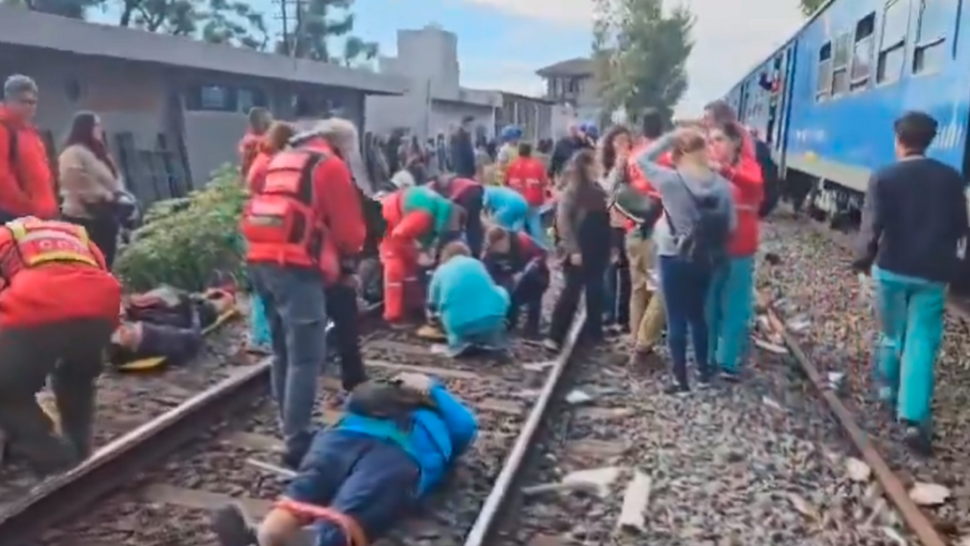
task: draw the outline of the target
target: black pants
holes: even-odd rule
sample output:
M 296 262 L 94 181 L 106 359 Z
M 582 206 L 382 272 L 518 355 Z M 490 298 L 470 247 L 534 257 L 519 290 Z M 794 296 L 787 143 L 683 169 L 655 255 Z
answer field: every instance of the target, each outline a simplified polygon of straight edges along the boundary
M 334 324 L 333 333 L 328 346 L 336 346 L 340 362 L 342 386 L 344 390 L 348 392 L 367 379 L 360 347 L 360 335 L 358 325 L 359 316 L 356 290 L 348 285 L 336 284 L 327 288 L 326 293 L 327 314 Z
M 517 282 L 510 287 L 511 304 L 508 311 L 507 320 L 511 329 L 516 328 L 521 310 L 524 306 L 526 310 L 526 318 L 525 333 L 534 335 L 538 333 L 541 319 L 543 296 L 549 285 L 549 272 L 544 260 L 536 260 L 527 265 Z
M 460 196 L 455 202 L 464 209 L 466 213 L 465 224 L 465 233 L 469 247 L 475 257 L 479 256 L 481 252 L 484 238 L 484 228 L 481 217 L 482 213 L 484 194 L 484 188 L 480 186 L 470 189 Z
M 119 224 L 115 219 L 110 217 L 94 218 L 83 218 L 79 217 L 63 216 L 62 221 L 69 222 L 84 227 L 93 243 L 97 246 L 104 256 L 108 268 L 111 269 L 117 252 L 117 243 L 119 231 Z
M 581 294 L 585 293 L 586 315 L 583 334 L 585 338 L 595 341 L 601 339 L 602 335 L 605 288 L 604 284 L 605 278 L 606 260 L 593 260 L 589 263 L 585 255 L 583 265 L 577 266 L 567 262 L 562 269 L 565 283 L 553 310 L 552 320 L 550 328 L 549 337 L 558 344 L 562 344 L 567 334 L 579 303 Z
M 30 467 L 40 476 L 68 469 L 90 455 L 95 402 L 95 382 L 102 369 L 104 351 L 109 343 L 113 328 L 109 321 L 98 319 L 76 319 L 28 328 L 11 328 L 0 330 L 0 416 L 0 427 L 9 435 L 11 455 L 25 458 Z M 56 435 L 51 421 L 39 405 L 35 395 L 42 389 L 48 376 L 55 396 L 63 436 Z

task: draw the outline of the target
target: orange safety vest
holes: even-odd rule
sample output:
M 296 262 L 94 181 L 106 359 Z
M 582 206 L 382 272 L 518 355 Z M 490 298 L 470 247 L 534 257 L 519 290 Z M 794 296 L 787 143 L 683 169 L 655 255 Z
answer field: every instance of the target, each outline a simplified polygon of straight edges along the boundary
M 317 166 L 329 158 L 328 154 L 305 150 L 287 150 L 272 157 L 261 188 L 257 188 L 244 209 L 241 224 L 241 233 L 248 243 L 247 260 L 251 262 L 274 262 L 280 265 L 305 266 L 319 265 L 324 247 L 325 226 L 314 210 L 314 172 Z
M 30 217 L 20 219 L 4 224 L 4 228 L 12 234 L 13 244 L 0 259 L 0 276 L 8 286 L 15 275 L 24 269 L 30 269 L 54 263 L 70 263 L 102 269 L 106 269 L 103 263 L 91 249 L 88 233 L 83 227 L 65 222 L 42 220 Z

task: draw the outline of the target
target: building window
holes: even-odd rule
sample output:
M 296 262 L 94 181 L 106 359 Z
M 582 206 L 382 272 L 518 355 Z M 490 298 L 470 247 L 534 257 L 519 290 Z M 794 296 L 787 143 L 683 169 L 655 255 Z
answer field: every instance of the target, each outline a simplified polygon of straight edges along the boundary
M 820 49 L 818 57 L 816 98 L 817 101 L 824 101 L 829 97 L 832 87 L 833 74 L 832 69 L 832 44 L 830 42 L 823 45 Z
M 239 112 L 248 113 L 253 107 L 268 107 L 268 100 L 266 95 L 262 90 L 251 88 L 247 89 L 237 89 L 237 107 Z
M 917 29 L 916 42 L 914 49 L 913 68 L 914 73 L 922 73 L 940 68 L 945 62 L 947 57 L 946 36 L 956 20 L 956 15 L 953 11 L 953 3 L 934 0 L 921 0 Z
M 853 50 L 853 56 L 851 68 L 850 89 L 855 90 L 865 88 L 870 78 L 876 15 L 874 11 L 861 20 L 856 27 Z
M 230 105 L 231 99 L 231 94 L 229 88 L 222 86 L 202 86 L 200 92 L 200 101 L 201 109 L 206 110 L 224 111 L 232 109 Z
M 853 35 L 850 33 L 846 33 L 836 38 L 834 42 L 833 50 L 832 77 L 832 95 L 836 96 L 847 93 L 849 89 L 849 67 L 853 54 Z
M 891 0 L 887 3 L 884 13 L 880 50 L 877 66 L 877 83 L 893 83 L 901 78 L 905 60 L 906 38 L 909 26 L 910 0 Z

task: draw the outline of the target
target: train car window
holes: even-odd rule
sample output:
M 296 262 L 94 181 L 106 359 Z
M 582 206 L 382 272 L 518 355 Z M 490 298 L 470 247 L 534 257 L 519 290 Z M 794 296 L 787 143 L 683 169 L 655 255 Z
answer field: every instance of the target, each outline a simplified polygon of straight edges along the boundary
M 857 23 L 854 40 L 850 78 L 850 90 L 854 91 L 865 87 L 868 83 L 871 72 L 876 13 L 872 12 Z
M 886 4 L 884 14 L 880 50 L 877 65 L 877 83 L 893 83 L 901 78 L 905 62 L 905 48 L 909 25 L 910 0 L 892 0 Z
M 921 0 L 913 59 L 913 73 L 917 74 L 931 71 L 940 68 L 946 61 L 948 51 L 946 37 L 948 31 L 954 23 L 955 16 L 951 3 L 929 0 Z
M 846 33 L 836 38 L 834 45 L 832 72 L 832 95 L 835 96 L 847 93 L 849 89 L 849 67 L 852 57 L 853 47 L 852 49 L 853 37 L 851 33 Z
M 832 87 L 832 44 L 830 42 L 825 44 L 820 48 L 818 60 L 816 98 L 817 101 L 824 101 L 829 97 Z

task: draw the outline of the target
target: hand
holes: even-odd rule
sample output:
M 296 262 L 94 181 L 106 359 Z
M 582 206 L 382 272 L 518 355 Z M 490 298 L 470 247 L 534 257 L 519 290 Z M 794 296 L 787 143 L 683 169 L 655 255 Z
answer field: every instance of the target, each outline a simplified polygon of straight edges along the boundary
M 433 258 L 428 252 L 423 252 L 419 254 L 417 261 L 420 266 L 424 267 L 428 267 L 432 266 L 434 262 Z
M 394 381 L 400 383 L 403 387 L 423 395 L 429 395 L 431 390 L 434 385 L 434 380 L 429 376 L 424 374 L 412 372 L 405 372 L 395 376 Z
M 569 255 L 569 263 L 574 266 L 578 266 L 577 267 L 582 265 L 582 258 L 581 254 L 577 253 L 576 253 Z

